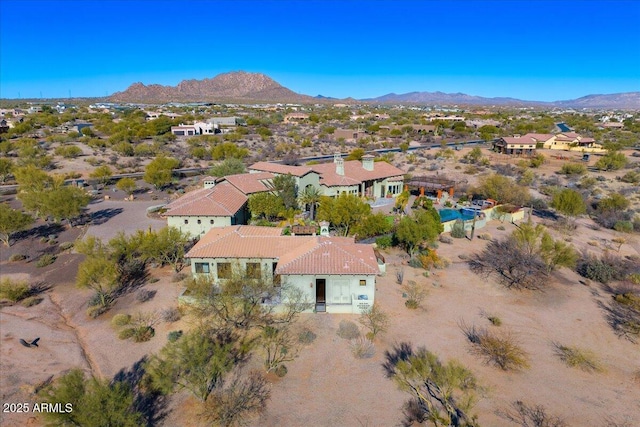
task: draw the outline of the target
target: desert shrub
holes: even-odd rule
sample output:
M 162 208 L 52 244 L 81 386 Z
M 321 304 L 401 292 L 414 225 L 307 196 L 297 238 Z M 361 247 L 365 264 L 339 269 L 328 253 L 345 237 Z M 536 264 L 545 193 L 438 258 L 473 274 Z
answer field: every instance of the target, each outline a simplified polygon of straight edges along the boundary
M 389 315 L 381 310 L 378 304 L 375 304 L 369 308 L 362 311 L 358 320 L 361 325 L 370 331 L 366 335 L 367 338 L 373 341 L 378 335 L 387 332 L 389 325 Z
M 132 337 L 134 342 L 136 343 L 149 341 L 155 334 L 154 328 L 150 326 L 141 326 L 134 328 L 134 333 Z
M 559 343 L 552 343 L 556 354 L 568 367 L 575 367 L 587 372 L 599 372 L 603 370 L 602 366 L 595 356 L 591 351 L 572 346 L 565 346 Z
M 187 275 L 183 273 L 176 273 L 172 275 L 171 281 L 174 283 L 180 282 L 187 278 Z
M 20 304 L 25 307 L 30 307 L 38 304 L 42 302 L 43 298 L 39 296 L 30 296 L 20 301 Z
M 64 251 L 69 250 L 74 247 L 74 242 L 64 242 L 60 244 L 59 249 L 60 251 Z
M 375 242 L 378 247 L 383 249 L 386 248 L 391 247 L 393 242 L 392 236 L 382 236 L 375 239 Z
M 287 365 L 281 364 L 275 368 L 273 372 L 280 378 L 284 377 L 287 374 L 288 370 L 286 366 Z
M 402 285 L 404 280 L 404 270 L 402 269 L 400 269 L 396 271 L 396 283 L 400 285 Z
M 492 238 L 491 234 L 487 232 L 483 233 L 482 233 L 477 237 L 480 239 L 490 241 Z
M 418 255 L 418 259 L 421 267 L 427 270 L 432 268 L 441 269 L 446 268 L 450 265 L 450 261 L 444 257 L 439 256 L 435 250 L 429 250 L 426 254 L 422 254 Z
M 452 227 L 451 232 L 451 237 L 456 238 L 462 238 L 466 237 L 466 233 L 464 228 L 464 224 L 461 220 L 457 220 Z
M 634 224 L 630 221 L 618 221 L 614 224 L 613 229 L 620 232 L 628 233 L 632 233 L 634 230 Z
M 501 225 L 497 227 L 497 230 L 504 231 L 506 229 L 504 225 Z
M 163 309 L 160 314 L 161 319 L 165 322 L 170 323 L 176 322 L 176 321 L 180 320 L 181 316 L 181 314 L 177 307 L 171 307 L 169 308 Z
M 147 283 L 157 283 L 160 279 L 157 277 L 154 276 L 150 277 L 147 281 Z
M 407 299 L 405 302 L 405 306 L 410 309 L 416 309 L 420 306 L 422 302 L 426 297 L 428 293 L 424 286 L 410 279 L 407 284 L 402 287 L 403 291 L 406 295 Z
M 338 336 L 344 339 L 348 339 L 349 340 L 357 338 L 360 336 L 360 331 L 356 323 L 350 321 L 344 320 L 340 320 L 339 327 L 337 333 Z
M 123 327 L 129 325 L 131 322 L 132 315 L 121 313 L 120 314 L 116 314 L 112 319 L 111 321 L 111 325 L 115 327 Z
M 449 236 L 443 234 L 439 236 L 439 241 L 442 243 L 448 244 L 452 244 L 453 243 L 453 239 Z
M 98 317 L 109 309 L 109 306 L 98 305 L 94 305 L 89 307 L 86 312 L 87 316 L 94 319 Z
M 150 300 L 155 296 L 156 292 L 155 290 L 143 289 L 142 289 L 137 292 L 136 296 L 136 300 L 141 303 L 146 302 Z
M 628 172 L 620 178 L 620 180 L 627 183 L 638 184 L 640 183 L 640 172 L 639 172 L 632 171 Z
M 134 336 L 136 328 L 126 328 L 119 331 L 118 336 L 119 339 L 124 340 L 128 339 Z
M 422 263 L 419 259 L 414 257 L 409 260 L 408 263 L 409 266 L 415 268 L 423 268 L 423 264 Z
M 297 339 L 298 337 L 298 342 L 302 344 L 310 344 L 316 339 L 317 335 L 312 331 L 308 328 L 304 327 L 298 334 Z
M 373 342 L 367 338 L 363 337 L 359 337 L 354 339 L 350 341 L 350 348 L 352 353 L 356 358 L 360 359 L 367 358 L 371 358 L 375 353 L 375 347 Z
M 56 258 L 54 255 L 49 254 L 45 254 L 40 257 L 36 263 L 36 266 L 40 268 L 47 266 L 55 262 Z
M 511 332 L 507 331 L 497 332 L 497 330 L 491 331 L 485 328 L 477 328 L 473 326 L 470 327 L 461 322 L 461 329 L 473 347 L 471 352 L 484 358 L 486 363 L 494 365 L 505 371 L 523 369 L 529 366 L 527 353 L 519 346 L 516 338 Z
M 561 175 L 562 174 L 569 175 L 582 175 L 586 173 L 587 171 L 586 167 L 584 164 L 576 163 L 566 163 L 564 164 L 563 164 L 560 170 Z
M 622 280 L 630 271 L 630 265 L 626 260 L 608 253 L 599 258 L 592 255 L 588 255 L 582 258 L 578 263 L 577 272 L 584 277 L 606 284 L 613 280 Z
M 490 315 L 486 318 L 491 322 L 492 325 L 496 326 L 500 326 L 502 325 L 502 321 L 499 317 Z
M 30 287 L 27 282 L 21 281 L 15 281 L 8 278 L 3 278 L 0 282 L 0 300 L 8 300 L 15 303 L 28 297 L 31 293 Z
M 22 254 L 14 254 L 9 257 L 9 261 L 12 262 L 16 262 L 25 260 L 27 257 L 26 255 Z
M 178 331 L 173 331 L 169 332 L 167 338 L 169 342 L 174 342 L 178 340 L 183 334 L 183 331 L 181 330 L 176 330 Z
M 498 415 L 507 420 L 522 427 L 566 427 L 567 425 L 561 418 L 547 413 L 546 409 L 542 405 L 531 406 L 521 401 L 514 401 L 509 409 L 495 411 Z M 610 426 L 612 424 L 606 424 Z

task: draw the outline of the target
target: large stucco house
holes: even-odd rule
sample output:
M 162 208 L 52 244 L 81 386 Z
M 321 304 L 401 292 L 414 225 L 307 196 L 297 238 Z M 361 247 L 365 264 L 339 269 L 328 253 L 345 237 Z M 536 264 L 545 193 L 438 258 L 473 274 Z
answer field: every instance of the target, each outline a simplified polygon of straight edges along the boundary
M 564 132 L 555 134 L 528 133 L 522 136 L 518 135 L 511 137 L 503 137 L 494 142 L 494 149 L 500 153 L 509 154 L 522 154 L 529 155 L 534 154 L 537 147 L 553 150 L 575 151 L 586 152 L 599 152 L 604 151 L 601 145 L 596 143 L 593 138 L 585 137 L 573 132 Z
M 314 302 L 314 310 L 318 312 L 343 313 L 359 313 L 374 303 L 376 277 L 384 268 L 384 259 L 376 255 L 371 245 L 356 244 L 352 238 L 320 236 L 285 236 L 281 228 L 250 226 L 215 227 L 207 232 L 185 256 L 190 260 L 193 275 L 209 274 L 215 283 L 221 283 L 237 271 L 250 277 L 271 280 L 278 286 L 285 284 L 302 290 L 309 300 Z
M 333 163 L 324 163 L 305 166 L 290 166 L 264 162 L 258 162 L 249 167 L 250 172 L 270 172 L 274 174 L 289 174 L 294 175 L 299 191 L 311 185 L 319 189 L 323 195 L 334 197 L 344 193 L 374 198 L 393 197 L 401 193 L 403 188 L 403 179 L 404 171 L 386 162 L 375 162 L 373 155 L 366 155 L 360 160 L 344 161 L 340 155 L 335 155 Z

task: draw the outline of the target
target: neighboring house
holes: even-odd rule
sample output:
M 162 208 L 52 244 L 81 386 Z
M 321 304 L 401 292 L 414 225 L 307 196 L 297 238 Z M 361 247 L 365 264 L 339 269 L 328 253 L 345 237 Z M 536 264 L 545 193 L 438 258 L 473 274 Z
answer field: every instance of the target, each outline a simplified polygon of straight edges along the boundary
M 265 162 L 259 162 L 249 167 L 250 172 L 265 171 L 280 175 L 291 174 L 296 178 L 296 183 L 300 192 L 309 185 L 319 188 L 323 195 L 334 197 L 344 193 L 374 198 L 387 197 L 393 197 L 402 192 L 402 186 L 404 171 L 386 162 L 374 162 L 374 156 L 370 155 L 363 156 L 362 161 L 354 160 L 345 162 L 340 155 L 336 153 L 333 163 L 327 163 L 304 166 L 291 166 Z
M 198 131 L 194 125 L 187 125 L 181 124 L 178 126 L 172 126 L 171 128 L 171 132 L 173 135 L 180 136 L 191 136 L 198 135 Z
M 298 112 L 294 112 L 296 113 L 290 113 L 284 116 L 284 123 L 298 122 L 302 122 L 308 120 L 309 116 L 309 114 Z
M 212 125 L 223 126 L 227 126 L 231 127 L 241 125 L 245 125 L 244 119 L 235 116 L 233 117 L 214 117 L 206 121 Z
M 384 268 L 384 261 L 374 251 L 371 245 L 356 244 L 352 238 L 319 236 L 282 236 L 282 228 L 249 226 L 234 226 L 211 229 L 185 256 L 191 263 L 192 275 L 209 274 L 216 283 L 231 277 L 235 270 L 250 277 L 268 279 L 277 285 L 286 284 L 300 289 L 315 305 L 315 311 L 335 313 L 359 313 L 373 305 L 375 294 L 375 280 Z
M 525 135 L 524 137 L 517 135 L 513 137 L 503 137 L 493 142 L 493 146 L 494 150 L 502 154 L 517 155 L 531 155 L 535 154 L 537 142 L 536 140 Z
M 184 195 L 165 206 L 166 211 L 164 215 L 167 219 L 168 225 L 189 233 L 194 237 L 202 236 L 212 228 L 247 223 L 250 216 L 247 209 L 248 196 L 254 193 L 271 191 L 270 181 L 275 175 L 268 173 L 261 173 L 251 174 L 247 173 L 227 176 L 222 178 L 206 177 L 203 181 L 203 189 L 192 191 Z
M 361 138 L 367 136 L 366 132 L 362 130 L 342 129 L 336 129 L 333 134 L 333 136 L 336 140 L 342 138 L 348 142 L 356 141 Z
M 545 142 L 544 144 L 544 148 L 559 150 L 588 151 L 589 152 L 604 151 L 601 145 L 596 143 L 595 139 L 582 136 L 574 132 L 565 132 L 554 135 L 552 139 Z
M 10 127 L 9 124 L 6 119 L 1 119 L 0 122 L 0 133 L 4 133 L 8 132 Z

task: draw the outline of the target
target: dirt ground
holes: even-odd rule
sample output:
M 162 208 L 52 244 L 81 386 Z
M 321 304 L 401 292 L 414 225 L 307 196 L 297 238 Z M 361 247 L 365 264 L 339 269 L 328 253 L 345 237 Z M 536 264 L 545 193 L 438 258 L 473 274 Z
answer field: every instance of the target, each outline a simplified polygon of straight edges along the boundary
M 608 298 L 596 283 L 586 284 L 576 273 L 564 269 L 557 273 L 544 292 L 512 291 L 472 274 L 459 256 L 480 251 L 487 242 L 477 238 L 473 241 L 455 238 L 453 244 L 440 244 L 438 252 L 453 262 L 447 269 L 437 270 L 428 278 L 409 266 L 400 250 L 386 251 L 387 274 L 377 280 L 376 300 L 391 319 L 390 330 L 376 340 L 374 357 L 360 360 L 351 355 L 348 342 L 335 335 L 341 320 L 357 320 L 357 315 L 304 314 L 300 320 L 317 334 L 316 340 L 305 347 L 295 361 L 287 364 L 288 374 L 283 378 L 270 377 L 272 394 L 265 413 L 251 424 L 257 426 L 397 426 L 402 418 L 402 406 L 407 396 L 383 373 L 384 352 L 400 342 L 409 342 L 415 347 L 424 346 L 444 360 L 455 358 L 472 371 L 484 388 L 475 407 L 481 426 L 513 426 L 495 413 L 515 400 L 546 407 L 549 412 L 562 417 L 569 426 L 608 426 L 607 416 L 640 426 L 640 383 L 633 378 L 640 370 L 640 347 L 614 335 L 597 303 Z M 17 305 L 0 309 L 0 396 L 3 403 L 36 402 L 34 388 L 74 367 L 108 379 L 148 355 L 157 352 L 167 341 L 168 331 L 188 328 L 187 320 L 156 325 L 156 334 L 149 342 L 137 344 L 119 340 L 109 322 L 115 314 L 145 312 L 176 306 L 182 284 L 173 282 L 171 269 L 154 269 L 150 273 L 159 280 L 144 287 L 157 291 L 152 301 L 137 303 L 134 294 L 124 296 L 106 315 L 90 320 L 85 313 L 90 291 L 76 289 L 74 282 L 80 255 L 61 253 L 54 264 L 39 270 L 28 262 L 9 263 L 10 252 L 23 251 L 33 260 L 53 246 L 34 237 L 17 243 L 10 251 L 0 248 L 0 276 L 47 282 L 50 287 L 40 304 L 28 308 Z M 500 317 L 503 329 L 513 332 L 529 356 L 530 368 L 517 372 L 505 372 L 486 364 L 473 355 L 459 326 L 461 322 L 491 328 L 485 313 Z M 127 202 L 112 200 L 91 205 L 96 211 L 111 209 L 102 224 L 91 226 L 86 232 L 108 239 L 117 232 L 164 225 L 145 216 L 144 210 L 158 201 Z M 587 373 L 564 365 L 554 353 L 552 342 L 583 347 L 594 352 L 606 369 L 600 373 Z M 617 234 L 610 230 L 593 230 L 591 219 L 578 219 L 578 229 L 565 237 L 578 248 L 600 254 Z M 196 426 L 194 400 L 181 393 L 170 400 L 171 412 L 162 426 Z M 408 310 L 394 273 L 399 269 L 405 270 L 405 281 L 414 280 L 425 285 L 430 291 L 421 309 Z M 0 426 L 42 425 L 32 414 L 0 414 Z M 509 234 L 515 226 L 494 221 L 478 232 L 498 237 Z M 75 239 L 81 231 L 66 228 L 62 230 L 41 230 L 44 235 L 56 234 L 58 243 Z M 621 255 L 640 255 L 639 237 L 626 235 L 628 242 L 619 250 Z M 452 162 L 444 162 L 445 173 L 458 174 L 472 184 L 477 177 L 464 175 Z M 39 348 L 24 348 L 17 339 L 28 340 L 40 337 Z M 551 175 L 559 166 L 549 163 L 535 173 Z M 615 191 L 617 173 L 603 173 Z M 405 162 L 404 155 L 396 157 L 398 162 Z

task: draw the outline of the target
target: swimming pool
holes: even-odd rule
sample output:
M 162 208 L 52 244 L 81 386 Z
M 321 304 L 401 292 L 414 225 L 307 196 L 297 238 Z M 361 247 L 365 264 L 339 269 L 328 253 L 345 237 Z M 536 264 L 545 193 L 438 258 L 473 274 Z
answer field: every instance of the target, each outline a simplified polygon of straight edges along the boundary
M 441 222 L 446 222 L 460 219 L 464 221 L 471 220 L 474 218 L 474 214 L 467 210 L 465 211 L 453 209 L 443 209 L 439 211 Z

